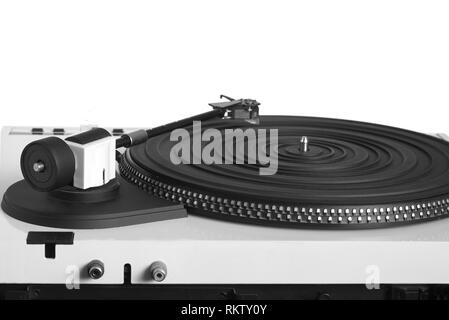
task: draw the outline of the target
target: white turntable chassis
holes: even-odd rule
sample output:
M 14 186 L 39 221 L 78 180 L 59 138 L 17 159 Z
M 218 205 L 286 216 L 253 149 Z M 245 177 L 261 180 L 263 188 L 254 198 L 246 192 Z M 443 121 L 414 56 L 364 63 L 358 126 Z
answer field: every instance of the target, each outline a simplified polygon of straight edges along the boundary
M 82 230 L 57 229 L 33 225 L 16 220 L 1 212 L 0 217 L 0 283 L 32 283 L 59 284 L 78 279 L 76 270 L 81 270 L 79 283 L 112 284 L 123 284 L 124 264 L 130 264 L 132 268 L 131 282 L 137 284 L 240 284 L 326 284 L 379 282 L 384 283 L 449 283 L 449 218 L 415 225 L 370 230 L 335 230 L 331 231 L 275 228 L 240 224 L 192 216 L 186 218 L 110 229 Z M 20 170 L 20 154 L 26 144 L 43 135 L 31 135 L 31 127 L 6 127 L 2 129 L 0 161 L 0 194 L 2 195 L 8 186 L 22 178 Z M 74 245 L 56 245 L 56 259 L 45 259 L 43 245 L 26 245 L 28 231 L 74 231 Z M 105 267 L 104 277 L 96 280 L 91 279 L 82 273 L 87 264 L 94 259 L 102 260 Z M 156 282 L 149 277 L 148 268 L 154 261 L 164 261 L 167 267 L 167 276 L 163 282 Z M 64 128 L 67 133 L 80 133 L 80 128 Z M 51 134 L 53 128 L 44 128 L 44 134 Z M 439 135 L 440 138 L 449 139 L 446 135 Z

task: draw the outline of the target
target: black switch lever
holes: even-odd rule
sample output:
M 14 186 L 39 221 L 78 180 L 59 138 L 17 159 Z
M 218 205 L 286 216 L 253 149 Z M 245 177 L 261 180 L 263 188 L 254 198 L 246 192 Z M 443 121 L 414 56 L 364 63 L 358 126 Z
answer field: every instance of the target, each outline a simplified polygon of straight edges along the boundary
M 26 241 L 28 245 L 45 245 L 45 257 L 49 259 L 55 259 L 55 251 L 56 245 L 73 245 L 74 239 L 74 232 L 29 232 Z

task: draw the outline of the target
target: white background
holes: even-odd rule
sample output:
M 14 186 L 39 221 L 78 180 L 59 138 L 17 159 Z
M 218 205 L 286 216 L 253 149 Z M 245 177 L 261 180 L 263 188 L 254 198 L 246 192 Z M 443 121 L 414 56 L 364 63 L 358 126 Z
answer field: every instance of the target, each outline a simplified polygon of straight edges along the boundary
M 0 125 L 78 125 L 87 123 L 108 126 L 136 126 L 149 127 L 208 110 L 207 103 L 217 101 L 220 93 L 236 97 L 255 98 L 262 102 L 260 113 L 322 116 L 353 119 L 388 124 L 426 132 L 449 132 L 449 1 L 248 1 L 174 0 L 154 1 L 15 1 L 0 1 Z

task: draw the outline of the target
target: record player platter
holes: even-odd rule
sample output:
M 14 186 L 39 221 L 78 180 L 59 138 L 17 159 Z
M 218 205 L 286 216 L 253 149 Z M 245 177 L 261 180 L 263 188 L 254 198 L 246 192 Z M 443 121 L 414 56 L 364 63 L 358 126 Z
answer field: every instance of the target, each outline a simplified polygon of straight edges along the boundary
M 258 128 L 278 129 L 278 169 L 275 175 L 260 175 L 258 166 L 251 164 L 224 164 L 218 165 L 196 164 L 173 164 L 170 160 L 170 150 L 176 142 L 170 140 L 170 134 L 166 133 L 153 137 L 145 143 L 128 148 L 120 162 L 120 173 L 128 180 L 152 194 L 187 206 L 189 212 L 213 218 L 228 219 L 246 223 L 254 223 L 276 226 L 335 228 L 370 228 L 399 225 L 442 218 L 449 214 L 449 143 L 436 137 L 387 126 L 352 121 L 309 117 L 261 116 Z M 202 123 L 203 129 L 214 128 L 221 130 L 234 127 L 249 128 L 251 124 L 241 121 L 231 123 L 223 120 L 210 120 Z M 221 156 L 225 157 L 228 150 L 224 149 Z M 307 144 L 304 150 L 304 138 Z

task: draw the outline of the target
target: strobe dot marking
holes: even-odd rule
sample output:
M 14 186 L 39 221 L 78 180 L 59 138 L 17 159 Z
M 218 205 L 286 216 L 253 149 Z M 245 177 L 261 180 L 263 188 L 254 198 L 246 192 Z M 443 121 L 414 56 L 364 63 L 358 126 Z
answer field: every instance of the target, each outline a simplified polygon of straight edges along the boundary
M 144 189 L 153 190 L 158 186 L 163 190 L 168 190 L 178 194 L 190 195 L 191 198 L 185 199 L 182 197 L 178 197 L 168 192 L 163 193 L 164 198 L 193 205 L 197 207 L 208 208 L 216 212 L 215 202 L 227 204 L 232 207 L 226 208 L 220 205 L 219 212 L 233 214 L 237 213 L 239 216 L 258 217 L 263 219 L 273 217 L 270 213 L 272 211 L 288 212 L 292 210 L 290 206 L 284 208 L 284 206 L 266 205 L 259 204 L 257 207 L 270 211 L 264 214 L 261 211 L 254 215 L 249 211 L 243 211 L 242 208 L 253 207 L 257 205 L 253 203 L 243 202 L 239 200 L 215 198 L 217 197 L 189 191 L 173 186 L 156 182 L 152 179 L 145 176 L 134 170 L 134 178 L 130 173 L 127 166 L 122 166 L 119 167 L 123 171 L 123 175 Z M 394 206 L 379 209 L 375 208 L 365 210 L 361 208 L 357 210 L 348 208 L 335 210 L 335 208 L 328 209 L 314 208 L 310 207 L 306 210 L 311 214 L 307 218 L 308 223 L 313 221 L 312 215 L 318 215 L 316 221 L 319 223 L 332 223 L 334 219 L 330 216 L 324 221 L 322 215 L 328 215 L 329 213 L 343 212 L 351 214 L 357 213 L 361 215 L 356 219 L 359 224 L 363 222 L 362 214 L 367 213 L 366 220 L 367 224 L 372 220 L 369 214 L 379 212 L 395 212 L 415 210 L 421 207 L 441 207 L 441 210 L 435 209 L 433 211 L 427 210 L 425 212 L 419 212 L 420 217 L 445 214 L 446 211 L 449 212 L 449 206 L 442 207 L 447 199 L 442 199 L 426 204 L 418 205 L 402 206 L 398 207 Z M 295 223 L 301 222 L 300 211 L 298 207 L 294 207 L 293 211 L 297 211 L 298 216 L 296 220 L 289 215 L 284 216 L 280 213 L 275 216 L 280 221 L 287 221 Z M 209 206 L 205 203 L 198 202 L 200 199 L 208 202 L 213 201 Z M 349 224 L 353 221 L 352 216 L 348 215 L 347 220 Z M 400 220 L 399 214 L 395 214 L 393 221 Z M 410 213 L 411 219 L 417 218 L 415 212 Z M 405 212 L 402 216 L 403 220 L 407 220 L 408 216 Z M 336 220 L 340 223 L 344 220 L 340 215 Z M 390 221 L 390 216 L 386 215 L 385 218 L 386 223 Z M 376 216 L 376 221 L 381 222 L 381 216 Z M 154 194 L 162 194 L 156 189 Z M 306 212 L 305 207 L 300 210 Z

